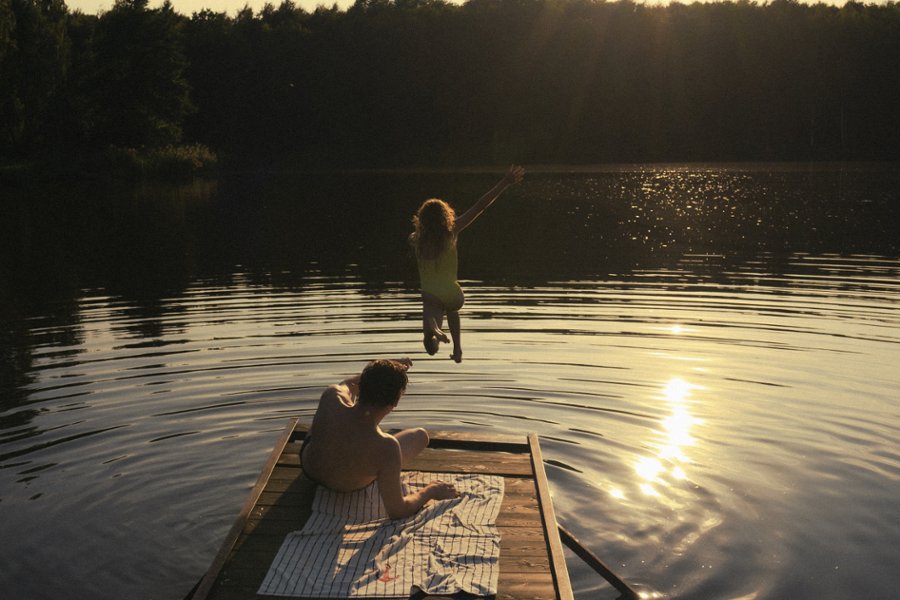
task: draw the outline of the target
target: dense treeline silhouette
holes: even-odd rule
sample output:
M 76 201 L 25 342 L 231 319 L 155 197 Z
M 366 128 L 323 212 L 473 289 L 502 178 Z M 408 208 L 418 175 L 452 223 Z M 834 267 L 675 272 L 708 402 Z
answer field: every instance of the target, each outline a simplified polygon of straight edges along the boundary
M 145 0 L 117 0 L 113 8 L 97 16 L 69 12 L 63 0 L 0 0 L 0 155 L 8 159 L 109 147 L 151 147 L 182 142 L 204 143 L 233 157 L 291 157 L 312 165 L 434 165 L 516 161 L 529 162 L 815 159 L 900 159 L 900 4 L 827 6 L 780 0 L 763 5 L 746 2 L 656 6 L 588 0 L 472 0 L 461 6 L 437 0 L 359 0 L 348 10 L 320 8 L 310 14 L 287 1 L 255 13 L 247 7 L 232 17 L 211 10 L 183 17 L 168 4 L 151 10 Z

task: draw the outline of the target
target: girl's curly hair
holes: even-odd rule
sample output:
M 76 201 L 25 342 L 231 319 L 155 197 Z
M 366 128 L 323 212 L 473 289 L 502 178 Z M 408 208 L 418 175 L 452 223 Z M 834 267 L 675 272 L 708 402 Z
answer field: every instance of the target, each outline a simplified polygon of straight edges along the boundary
M 455 242 L 453 232 L 456 216 L 452 207 L 444 201 L 439 199 L 429 199 L 422 204 L 412 219 L 415 230 L 413 236 L 414 245 L 417 257 L 427 259 L 434 259 L 443 251 Z

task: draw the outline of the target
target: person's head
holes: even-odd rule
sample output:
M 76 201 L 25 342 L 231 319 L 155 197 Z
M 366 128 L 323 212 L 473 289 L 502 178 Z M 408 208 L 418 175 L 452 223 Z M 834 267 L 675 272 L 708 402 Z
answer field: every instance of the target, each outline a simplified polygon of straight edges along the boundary
M 453 242 L 453 232 L 455 221 L 455 213 L 452 207 L 444 201 L 439 199 L 429 199 L 421 205 L 413 218 L 413 222 L 415 229 L 417 255 L 423 258 L 435 258 Z
M 362 372 L 359 381 L 359 403 L 381 408 L 396 405 L 405 389 L 408 381 L 407 372 L 408 367 L 402 363 L 393 360 L 381 359 L 369 363 Z

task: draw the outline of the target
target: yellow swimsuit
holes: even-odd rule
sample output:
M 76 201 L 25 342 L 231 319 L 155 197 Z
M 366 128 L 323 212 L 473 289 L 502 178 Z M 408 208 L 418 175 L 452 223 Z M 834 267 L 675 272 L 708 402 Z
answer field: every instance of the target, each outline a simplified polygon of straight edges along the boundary
M 458 265 L 458 257 L 456 245 L 452 243 L 434 259 L 418 258 L 418 267 L 422 292 L 431 294 L 439 299 L 447 309 L 454 310 L 459 308 L 461 296 L 461 289 L 457 281 Z

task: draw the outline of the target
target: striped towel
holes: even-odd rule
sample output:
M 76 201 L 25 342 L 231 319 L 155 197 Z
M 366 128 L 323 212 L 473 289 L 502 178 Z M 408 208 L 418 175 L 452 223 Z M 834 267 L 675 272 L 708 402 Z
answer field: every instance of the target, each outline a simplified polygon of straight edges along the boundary
M 496 476 L 415 472 L 403 473 L 404 495 L 438 479 L 453 484 L 460 493 L 460 498 L 433 502 L 407 519 L 391 520 L 386 517 L 376 482 L 361 490 L 338 494 L 319 485 L 313 502 L 312 513 L 302 530 L 288 534 L 258 591 L 262 595 L 326 598 L 371 597 L 405 598 L 420 590 L 428 594 L 447 595 L 462 592 L 484 596 L 496 594 L 500 540 L 496 522 L 503 496 L 503 478 Z

